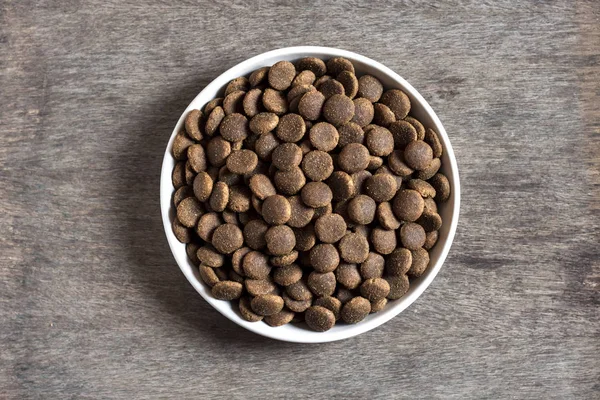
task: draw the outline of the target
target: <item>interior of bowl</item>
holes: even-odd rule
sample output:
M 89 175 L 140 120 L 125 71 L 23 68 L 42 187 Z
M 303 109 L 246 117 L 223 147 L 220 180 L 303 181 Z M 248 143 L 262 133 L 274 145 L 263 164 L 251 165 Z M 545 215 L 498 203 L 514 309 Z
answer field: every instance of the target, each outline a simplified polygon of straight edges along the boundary
M 399 313 L 415 301 L 431 282 L 441 267 L 448 253 L 455 233 L 458 220 L 460 193 L 457 165 L 449 139 L 441 123 L 429 105 L 411 85 L 390 69 L 375 61 L 358 54 L 338 49 L 319 47 L 291 47 L 272 51 L 256 56 L 237 65 L 225 72 L 208 85 L 190 104 L 183 113 L 171 135 L 164 157 L 161 174 L 160 201 L 164 227 L 171 250 L 179 266 L 188 280 L 201 295 L 214 307 L 225 316 L 248 330 L 275 339 L 294 342 L 311 343 L 327 342 L 347 338 L 367 331 L 381 325 Z M 448 177 L 451 187 L 451 195 L 449 200 L 439 206 L 439 213 L 443 220 L 443 225 L 439 232 L 439 240 L 430 252 L 430 263 L 428 269 L 420 278 L 412 280 L 409 291 L 400 299 L 389 302 L 382 311 L 370 315 L 356 325 L 336 324 L 331 330 L 324 332 L 314 332 L 301 325 L 289 324 L 274 328 L 263 322 L 252 323 L 242 319 L 234 303 L 213 298 L 208 287 L 200 279 L 197 267 L 192 264 L 186 254 L 185 246 L 176 239 L 171 229 L 171 224 L 175 214 L 175 209 L 172 204 L 172 197 L 174 190 L 171 180 L 171 174 L 175 164 L 171 151 L 174 138 L 177 132 L 182 129 L 185 116 L 190 109 L 201 109 L 207 102 L 220 95 L 229 81 L 239 76 L 247 76 L 256 69 L 265 66 L 269 66 L 280 60 L 295 61 L 306 56 L 314 56 L 325 60 L 338 56 L 345 57 L 353 62 L 357 75 L 368 74 L 375 76 L 381 81 L 386 89 L 396 88 L 401 89 L 410 97 L 412 105 L 410 113 L 424 124 L 425 128 L 433 128 L 439 135 L 444 147 L 441 171 Z

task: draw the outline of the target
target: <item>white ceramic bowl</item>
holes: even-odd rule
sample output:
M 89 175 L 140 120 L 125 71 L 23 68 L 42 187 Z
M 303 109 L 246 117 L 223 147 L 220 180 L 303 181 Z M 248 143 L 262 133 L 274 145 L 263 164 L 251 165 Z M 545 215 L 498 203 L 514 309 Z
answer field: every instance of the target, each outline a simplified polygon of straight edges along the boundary
M 457 163 L 447 133 L 433 110 L 420 94 L 406 81 L 393 71 L 376 61 L 355 53 L 333 48 L 304 46 L 284 48 L 264 53 L 251 58 L 231 68 L 219 76 L 202 90 L 185 110 L 174 128 L 164 155 L 161 174 L 160 197 L 162 218 L 169 246 L 179 266 L 188 280 L 203 298 L 223 315 L 248 330 L 267 337 L 284 341 L 306 343 L 316 343 L 333 341 L 348 338 L 370 330 L 386 322 L 404 310 L 419 297 L 432 281 L 442 266 L 452 244 L 458 221 L 460 197 L 460 188 Z M 171 178 L 175 162 L 171 152 L 173 141 L 177 132 L 183 127 L 185 115 L 192 109 L 201 109 L 208 101 L 220 95 L 229 81 L 240 76 L 247 76 L 254 70 L 264 66 L 269 66 L 281 60 L 294 61 L 307 56 L 314 56 L 325 60 L 337 56 L 344 57 L 352 61 L 359 76 L 366 73 L 377 77 L 383 84 L 386 89 L 397 88 L 402 90 L 409 96 L 412 103 L 411 114 L 421 121 L 425 127 L 431 127 L 437 131 L 444 147 L 441 171 L 448 177 L 451 187 L 450 199 L 439 207 L 439 212 L 443 219 L 443 223 L 437 244 L 430 252 L 430 264 L 426 272 L 418 279 L 411 281 L 410 289 L 401 299 L 390 301 L 382 311 L 370 315 L 364 320 L 355 325 L 337 324 L 329 331 L 320 333 L 292 324 L 274 328 L 263 322 L 252 323 L 242 319 L 234 303 L 213 298 L 208 287 L 201 281 L 197 268 L 188 259 L 184 245 L 175 238 L 171 228 L 171 222 L 175 215 L 175 210 L 172 204 L 173 188 Z

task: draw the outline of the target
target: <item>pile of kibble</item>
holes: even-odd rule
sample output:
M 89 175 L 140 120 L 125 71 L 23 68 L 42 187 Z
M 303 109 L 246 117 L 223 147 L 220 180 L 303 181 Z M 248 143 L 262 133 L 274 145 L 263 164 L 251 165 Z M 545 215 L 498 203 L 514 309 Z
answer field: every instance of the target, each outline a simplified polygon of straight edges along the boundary
M 172 152 L 177 161 L 172 175 L 176 213 L 172 228 L 177 239 L 187 244 L 187 253 L 216 299 L 238 301 L 240 314 L 247 321 L 264 321 L 273 327 L 304 320 L 312 330 L 327 331 L 339 320 L 352 324 L 385 307 L 387 301 L 401 298 L 409 290 L 410 278 L 422 276 L 429 264 L 429 250 L 435 245 L 442 222 L 436 203 L 446 201 L 450 194 L 449 180 L 439 171 L 443 149 L 437 133 L 410 116 L 411 104 L 407 94 L 397 89 L 386 90 L 378 79 L 370 75 L 357 76 L 350 60 L 338 57 L 326 61 L 311 56 L 293 63 L 284 61 L 256 70 L 248 77 L 238 77 L 227 85 L 223 98 L 212 99 L 200 110 L 191 110 L 185 120 L 185 128 L 175 136 Z

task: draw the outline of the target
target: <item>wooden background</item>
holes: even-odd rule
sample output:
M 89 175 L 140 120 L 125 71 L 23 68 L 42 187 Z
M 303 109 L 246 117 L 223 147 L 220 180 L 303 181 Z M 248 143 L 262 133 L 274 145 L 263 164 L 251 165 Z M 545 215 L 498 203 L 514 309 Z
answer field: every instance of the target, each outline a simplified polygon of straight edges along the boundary
M 591 399 L 600 397 L 600 5 L 596 0 L 528 1 L 508 0 L 363 2 L 319 1 L 311 6 L 302 1 L 134 1 L 0 1 L 0 399 L 114 398 L 118 399 L 179 398 L 498 398 Z M 238 327 L 210 308 L 185 280 L 167 246 L 159 214 L 158 188 L 161 160 L 170 132 L 183 109 L 206 84 L 226 69 L 257 53 L 292 45 L 323 45 L 348 49 L 378 60 L 408 79 L 433 106 L 450 135 L 460 167 L 463 201 L 457 236 L 444 268 L 422 297 L 405 312 L 378 329 L 346 341 L 319 345 L 289 344 L 261 338 Z

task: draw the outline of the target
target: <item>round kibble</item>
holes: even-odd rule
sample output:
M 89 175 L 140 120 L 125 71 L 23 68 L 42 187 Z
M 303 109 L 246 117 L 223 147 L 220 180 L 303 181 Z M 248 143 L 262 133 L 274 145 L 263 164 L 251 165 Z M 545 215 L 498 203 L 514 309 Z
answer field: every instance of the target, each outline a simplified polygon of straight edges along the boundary
M 304 156 L 301 167 L 306 177 L 307 177 L 313 181 L 322 181 L 328 178 L 334 170 L 332 157 L 326 152 L 318 150 L 313 150 Z
M 223 223 L 220 218 L 218 214 L 214 212 L 210 212 L 205 214 L 201 216 L 197 223 L 196 232 L 201 239 L 208 242 L 212 242 L 212 237 L 215 229 Z
M 413 125 L 408 122 L 404 120 L 400 120 L 391 123 L 388 127 L 389 130 L 393 136 L 394 147 L 398 149 L 403 149 L 409 144 L 417 140 L 417 132 Z
M 350 174 L 363 170 L 367 168 L 370 160 L 369 150 L 361 144 L 357 143 L 351 143 L 344 146 L 339 155 L 338 161 L 341 169 Z
M 340 261 L 340 257 L 338 252 L 336 248 L 331 244 L 319 244 L 310 249 L 310 262 L 314 269 L 319 272 L 331 272 L 335 270 L 338 266 Z
M 220 131 L 222 138 L 230 142 L 235 142 L 243 140 L 248 136 L 249 132 L 248 121 L 247 117 L 239 113 L 233 113 L 224 117 L 220 125 Z
M 323 296 L 316 299 L 313 303 L 314 306 L 320 306 L 325 308 L 332 312 L 337 321 L 340 317 L 340 313 L 342 305 L 341 301 L 335 297 L 331 296 Z
M 340 215 L 335 213 L 331 213 L 320 217 L 316 220 L 314 225 L 317 238 L 324 243 L 336 243 L 345 235 L 347 227 L 343 217 Z
M 259 88 L 254 88 L 246 93 L 242 103 L 243 108 L 244 112 L 247 116 L 251 118 L 258 114 L 262 109 L 262 90 L 258 89 Z
M 204 114 L 205 116 L 210 115 L 210 114 L 216 107 L 221 106 L 223 102 L 223 98 L 218 97 L 212 100 L 207 103 L 204 107 Z
M 314 208 L 323 207 L 331 203 L 333 195 L 331 190 L 325 183 L 321 182 L 309 182 L 302 188 L 301 193 L 301 198 L 304 203 L 308 206 Z
M 276 129 L 276 134 L 278 138 L 285 142 L 296 142 L 303 138 L 306 131 L 306 127 L 305 123 L 303 119 L 300 115 L 291 113 L 283 115 L 280 119 Z
M 364 236 L 357 233 L 348 233 L 339 241 L 339 247 L 340 257 L 345 261 L 349 263 L 361 263 L 365 261 L 369 253 L 369 244 L 367 240 Z
M 313 218 L 313 220 L 315 220 L 324 215 L 330 214 L 333 210 L 332 204 L 330 203 L 329 203 L 325 206 L 316 208 L 314 211 L 315 211 Z
M 284 255 L 289 253 L 293 250 L 296 243 L 295 235 L 291 228 L 285 225 L 272 226 L 266 233 L 265 237 L 267 248 L 272 255 Z
M 447 177 L 441 173 L 437 173 L 428 181 L 432 185 L 436 192 L 435 200 L 441 202 L 445 202 L 449 199 L 450 195 L 450 184 Z
M 343 85 L 344 91 L 346 96 L 352 99 L 357 95 L 359 85 L 358 80 L 353 72 L 346 70 L 338 74 L 336 79 Z
M 383 86 L 380 81 L 376 78 L 370 75 L 362 75 L 358 80 L 358 90 L 357 95 L 366 99 L 373 103 L 377 102 L 380 98 L 383 93 Z
M 339 139 L 339 134 L 337 129 L 332 125 L 328 123 L 324 122 L 319 122 L 313 126 L 310 130 L 309 135 L 311 145 L 318 150 L 326 152 L 333 150 L 337 146 Z
M 255 151 L 259 157 L 261 159 L 265 161 L 271 161 L 272 153 L 277 146 L 279 146 L 280 142 L 274 134 L 269 132 L 258 138 L 255 144 Z
M 249 129 L 254 133 L 261 135 L 263 135 L 275 129 L 279 122 L 279 118 L 276 114 L 269 112 L 263 112 L 258 114 L 257 114 L 250 120 L 249 125 Z
M 263 105 L 267 111 L 280 115 L 286 113 L 288 110 L 288 104 L 287 100 L 285 96 L 282 92 L 268 88 L 264 90 L 262 98 Z
M 312 224 L 309 224 L 304 227 L 300 229 L 295 229 L 294 231 L 296 238 L 296 249 L 300 251 L 307 251 L 311 250 L 316 243 L 316 235 L 314 232 L 314 228 Z
M 402 275 L 398 276 L 388 276 L 384 278 L 388 283 L 390 287 L 390 291 L 387 297 L 390 300 L 395 300 L 400 298 L 408 292 L 409 286 L 409 281 L 407 275 Z
M 351 176 L 354 183 L 356 194 L 364 193 L 364 185 L 367 179 L 372 175 L 369 171 L 365 170 L 363 170 L 352 174 Z
M 433 248 L 436 243 L 438 239 L 438 231 L 435 231 L 431 232 L 427 232 L 426 234 L 426 238 L 425 243 L 423 246 L 424 249 L 429 250 Z
M 227 210 L 224 210 L 222 214 L 221 214 L 225 223 L 227 223 L 232 224 L 237 226 L 239 222 L 237 218 L 237 212 L 226 209 Z
M 332 192 L 334 201 L 342 201 L 347 200 L 353 197 L 356 193 L 356 189 L 352 177 L 347 173 L 343 171 L 334 171 L 331 175 L 326 182 L 330 188 Z
M 215 249 L 223 254 L 230 254 L 241 247 L 242 247 L 244 241 L 242 232 L 239 227 L 233 224 L 227 223 L 217 227 L 214 231 L 212 237 L 212 243 Z
M 201 246 L 197 251 L 197 257 L 202 264 L 210 267 L 217 268 L 222 267 L 224 263 L 224 256 L 216 251 L 211 245 Z
M 267 80 L 268 74 L 270 67 L 263 67 L 256 70 L 250 75 L 249 80 L 250 85 L 253 87 L 257 86 L 263 83 Z
M 429 253 L 423 248 L 419 248 L 415 250 L 411 250 L 412 258 L 412 263 L 408 271 L 408 275 L 417 278 L 423 275 L 427 268 L 430 260 Z
M 191 230 L 187 228 L 182 224 L 181 224 L 177 218 L 176 217 L 172 222 L 172 230 L 174 234 L 178 241 L 182 243 L 187 243 L 191 242 L 192 239 Z
M 424 201 L 420 194 L 417 191 L 409 189 L 403 189 L 398 191 L 393 201 L 392 208 L 395 215 L 401 220 L 413 222 L 417 220 L 422 214 L 424 207 Z
M 272 157 L 272 164 L 280 170 L 287 171 L 294 168 L 299 166 L 302 159 L 302 151 L 299 146 L 294 143 L 283 143 L 273 150 Z
M 361 276 L 357 267 L 355 264 L 341 263 L 336 270 L 335 273 L 336 278 L 339 283 L 348 289 L 352 290 L 357 288 L 361 284 L 362 280 Z
M 360 264 L 360 274 L 362 279 L 379 278 L 383 276 L 386 260 L 379 254 L 374 252 L 370 252 L 367 258 L 364 262 Z
M 315 75 L 312 71 L 308 70 L 304 70 L 306 71 L 302 71 L 296 75 L 292 82 L 292 86 L 303 85 L 312 85 L 316 79 Z
M 235 90 L 225 96 L 222 107 L 226 115 L 229 115 L 235 113 L 240 113 L 240 114 L 244 112 L 243 106 L 243 102 L 246 92 L 239 90 Z
M 175 137 L 173 144 L 172 151 L 173 155 L 176 160 L 184 160 L 187 156 L 187 148 L 195 143 L 186 135 L 184 131 L 180 131 Z
M 421 123 L 421 122 L 414 118 L 410 116 L 407 116 L 404 120 L 409 123 L 416 129 L 417 133 L 417 139 L 419 140 L 423 140 L 425 139 L 426 131 L 424 127 Z
M 341 82 L 334 79 L 329 79 L 320 85 L 318 90 L 324 95 L 325 99 L 327 99 L 336 94 L 341 95 L 345 95 L 345 89 Z
M 342 148 L 351 143 L 355 143 L 362 144 L 364 140 L 364 132 L 362 128 L 358 124 L 354 122 L 349 122 L 338 127 L 339 139 L 338 143 L 338 147 L 342 147 Z
M 305 205 L 301 200 L 300 196 L 293 196 L 287 199 L 290 206 L 290 217 L 286 224 L 294 228 L 301 228 L 309 224 L 312 219 L 314 215 L 314 209 Z
M 432 148 L 433 156 L 437 158 L 441 157 L 443 152 L 443 148 L 441 142 L 437 133 L 432 129 L 427 129 L 423 138 L 426 143 Z
M 264 200 L 268 197 L 276 194 L 276 190 L 268 176 L 261 174 L 256 174 L 251 177 L 249 181 L 249 187 L 253 194 L 260 200 Z
M 243 265 L 243 259 L 248 253 L 252 251 L 252 249 L 248 247 L 242 247 L 234 252 L 231 257 L 231 264 L 233 271 L 243 277 L 244 276 Z
M 364 186 L 364 190 L 367 196 L 368 196 L 378 203 L 385 202 L 392 200 L 396 194 L 397 190 L 397 181 L 389 174 L 382 173 L 374 175 L 366 179 Z
M 355 107 L 355 113 L 351 121 L 357 123 L 359 126 L 364 127 L 368 125 L 373 121 L 374 115 L 374 108 L 372 103 L 368 100 L 364 98 L 359 98 L 353 100 Z
M 222 137 L 218 136 L 213 138 L 208 142 L 206 155 L 210 164 L 217 167 L 223 166 L 231 152 L 231 146 L 230 142 L 226 141 Z
M 293 251 L 285 255 L 271 257 L 270 260 L 271 265 L 275 266 L 276 267 L 281 267 L 293 264 L 298 258 L 299 254 L 298 251 L 294 250 Z
M 200 126 L 200 123 L 203 117 L 203 113 L 199 110 L 195 109 L 190 111 L 186 117 L 184 124 L 185 125 L 185 129 L 187 133 L 191 138 L 195 140 L 200 141 L 203 137 Z
M 186 185 L 185 168 L 186 163 L 184 162 L 177 162 L 172 173 L 172 183 L 174 187 L 174 188 L 178 189 Z
M 396 248 L 397 244 L 396 234 L 394 230 L 387 230 L 379 228 L 374 228 L 371 232 L 371 242 L 375 251 L 381 254 L 385 255 L 389 254 Z
M 387 127 L 389 129 L 390 125 L 396 121 L 395 115 L 390 109 L 390 108 L 385 105 L 380 103 L 373 104 L 374 111 L 373 122 L 378 125 L 383 127 Z
M 398 276 L 406 274 L 410 268 L 412 261 L 412 256 L 411 251 L 405 248 L 397 248 L 392 251 L 387 258 L 385 262 L 385 269 L 387 274 L 393 276 Z
M 434 198 L 436 194 L 435 189 L 427 182 L 423 180 L 417 179 L 412 179 L 408 181 L 406 186 L 411 189 L 415 190 L 419 192 L 423 198 Z
M 266 279 L 271 271 L 271 268 L 268 262 L 268 257 L 264 254 L 258 251 L 251 251 L 245 255 L 242 262 L 242 269 L 246 277 L 253 279 Z
M 383 93 L 381 97 L 380 102 L 384 104 L 390 108 L 395 115 L 397 120 L 403 119 L 407 116 L 410 110 L 411 106 L 410 100 L 406 94 L 400 90 L 396 89 L 392 89 Z
M 313 297 L 312 293 L 304 280 L 298 280 L 298 281 L 286 287 L 285 293 L 294 300 L 301 301 L 311 300 Z
M 282 286 L 288 286 L 297 282 L 302 278 L 303 272 L 301 267 L 296 264 L 292 264 L 290 265 L 275 269 L 273 277 L 274 281 L 278 284 Z
M 387 298 L 383 298 L 373 301 L 371 301 L 371 313 L 379 312 L 380 311 L 384 309 L 387 304 L 388 301 Z
M 434 199 L 430 198 L 424 198 L 424 212 L 426 212 L 437 213 L 438 211 L 437 205 Z
M 216 298 L 220 300 L 233 300 L 238 298 L 241 296 L 243 288 L 242 284 L 232 281 L 222 281 L 214 284 L 212 288 L 212 295 Z
M 397 219 L 392 210 L 392 205 L 388 202 L 381 202 L 377 207 L 376 214 L 378 221 L 383 228 L 390 230 L 394 230 L 400 228 L 401 222 Z
M 177 207 L 177 218 L 182 225 L 188 228 L 194 228 L 198 221 L 204 212 L 204 209 L 202 205 L 196 198 L 192 197 L 187 198 L 182 200 Z
M 353 298 L 349 301 L 344 304 L 341 311 L 341 317 L 344 322 L 351 324 L 357 323 L 361 321 L 370 313 L 371 309 L 371 304 L 366 298 L 359 296 Z
M 287 100 L 291 103 L 294 99 L 298 99 L 298 101 L 300 100 L 303 95 L 309 92 L 314 91 L 316 90 L 314 86 L 311 84 L 299 84 L 301 85 L 296 85 L 288 92 L 287 96 Z
M 230 193 L 229 198 L 228 209 L 236 213 L 246 212 L 250 209 L 251 205 L 251 191 L 245 186 L 240 185 L 230 186 Z
M 375 127 L 369 130 L 366 134 L 366 145 L 369 151 L 372 155 L 379 156 L 387 156 L 393 152 L 394 148 L 394 139 L 391 132 L 387 129 L 382 127 Z
M 430 212 L 424 211 L 423 213 L 416 222 L 416 223 L 420 225 L 424 228 L 425 232 L 430 232 L 437 231 L 441 228 L 442 224 L 442 219 L 440 215 L 434 212 Z
M 306 179 L 302 171 L 298 166 L 288 171 L 277 171 L 274 176 L 274 182 L 276 187 L 278 191 L 285 195 L 294 195 L 300 191 L 304 187 L 306 183 Z
M 315 76 L 319 77 L 323 75 L 327 72 L 327 69 L 324 61 L 318 58 L 314 57 L 307 57 L 300 59 L 297 63 L 297 70 L 309 70 L 313 72 Z
M 239 310 L 241 315 L 244 320 L 251 322 L 257 322 L 262 320 L 263 316 L 257 314 L 252 311 L 250 298 L 244 296 L 240 298 L 239 305 Z
M 416 178 L 423 180 L 428 180 L 432 178 L 439 170 L 441 166 L 441 162 L 439 158 L 434 158 L 430 164 L 424 169 L 416 172 Z
M 279 61 L 272 66 L 268 72 L 268 79 L 269 85 L 273 88 L 277 90 L 284 90 L 288 88 L 291 84 L 293 80 L 296 75 L 296 71 L 295 67 L 291 62 L 287 61 Z
M 313 121 L 319 119 L 325 102 L 325 96 L 321 92 L 317 91 L 313 91 L 303 94 L 299 100 L 298 107 L 298 111 L 301 116 L 308 120 Z
M 268 324 L 269 326 L 273 327 L 277 327 L 282 326 L 291 322 L 295 318 L 295 313 L 289 310 L 284 309 L 279 312 L 273 315 L 267 316 L 264 317 L 264 322 Z
M 388 282 L 381 278 L 372 278 L 368 279 L 361 285 L 360 290 L 362 296 L 367 299 L 371 302 L 386 298 L 389 294 L 390 290 L 390 286 Z
M 199 267 L 199 274 L 202 281 L 212 288 L 214 285 L 220 281 L 213 268 L 207 266 L 201 265 Z
M 415 250 L 422 247 L 425 243 L 426 235 L 425 231 L 422 226 L 415 223 L 407 223 L 401 227 L 400 232 L 400 238 L 403 246 L 410 250 Z
M 303 312 L 307 310 L 311 306 L 312 302 L 312 297 L 308 300 L 296 300 L 287 295 L 285 292 L 282 296 L 285 306 L 290 310 L 294 312 Z
M 433 155 L 431 147 L 423 141 L 413 141 L 406 146 L 404 153 L 404 157 L 407 165 L 411 168 L 419 170 L 427 168 L 433 159 Z
M 288 201 L 284 196 L 278 195 L 274 195 L 266 198 L 263 203 L 262 208 L 262 215 L 264 219 L 268 224 L 275 225 L 279 225 L 284 224 L 290 219 L 291 215 L 291 207 Z
M 253 151 L 244 149 L 233 151 L 227 159 L 226 164 L 227 168 L 233 173 L 242 175 L 247 174 L 251 172 L 255 169 L 257 165 L 258 159 L 257 155 Z
M 363 225 L 369 224 L 374 220 L 377 206 L 374 200 L 370 197 L 366 195 L 359 195 L 354 198 L 348 203 L 348 208 L 347 212 L 351 220 L 358 224 Z
M 206 171 L 208 167 L 208 163 L 205 152 L 203 146 L 195 144 L 188 147 L 187 154 L 188 160 L 192 169 L 197 173 L 202 171 Z
M 225 112 L 221 106 L 216 106 L 207 117 L 205 127 L 205 132 L 210 136 L 214 135 L 217 131 L 221 123 L 225 116 Z
M 333 272 L 320 273 L 320 272 L 313 271 L 308 275 L 307 285 L 314 295 L 319 296 L 329 296 L 333 294 L 335 290 L 336 286 L 336 277 Z
M 268 316 L 273 315 L 281 311 L 284 306 L 284 302 L 282 297 L 272 294 L 263 295 L 254 297 L 251 301 L 251 307 L 254 312 L 259 315 L 264 316 Z
M 344 95 L 336 94 L 327 99 L 323 107 L 323 115 L 327 121 L 336 126 L 341 125 L 350 121 L 354 115 L 355 107 L 351 99 Z
M 243 236 L 247 245 L 251 248 L 256 250 L 260 250 L 266 246 L 266 242 L 265 235 L 268 229 L 268 226 L 263 220 L 257 219 L 248 222 L 245 226 L 243 232 Z
M 242 76 L 234 79 L 230 81 L 226 88 L 225 92 L 225 96 L 235 91 L 239 90 L 244 91 L 248 91 L 250 84 L 249 80 L 245 77 Z
M 351 71 L 354 75 L 355 70 L 353 65 L 348 59 L 341 57 L 335 57 L 327 61 L 327 72 L 335 77 L 343 71 Z
M 313 330 L 319 332 L 323 332 L 327 331 L 332 328 L 335 324 L 336 319 L 334 313 L 330 310 L 324 307 L 320 306 L 312 306 L 306 310 L 305 317 L 305 321 L 308 326 Z

